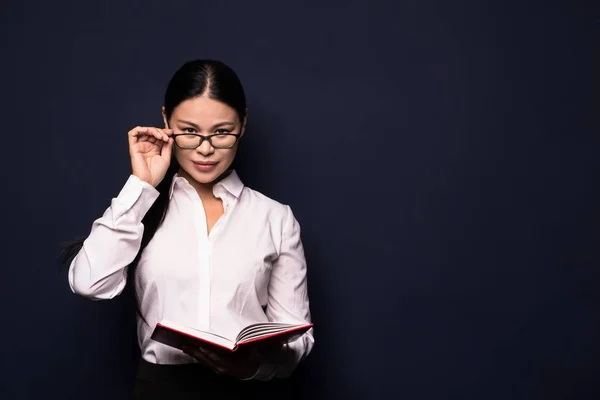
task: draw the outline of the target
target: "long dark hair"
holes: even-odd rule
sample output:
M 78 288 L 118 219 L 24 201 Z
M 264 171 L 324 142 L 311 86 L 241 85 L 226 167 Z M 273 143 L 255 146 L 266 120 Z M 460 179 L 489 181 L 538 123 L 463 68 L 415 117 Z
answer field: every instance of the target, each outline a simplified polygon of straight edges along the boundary
M 177 70 L 169 82 L 164 98 L 164 105 L 167 121 L 169 121 L 174 110 L 179 104 L 186 100 L 204 95 L 228 105 L 236 111 L 242 124 L 246 116 L 246 101 L 243 87 L 236 73 L 228 66 L 220 61 L 212 60 L 194 60 L 186 63 Z M 169 192 L 171 183 L 174 176 L 180 168 L 174 156 L 173 156 L 166 175 L 156 188 L 160 194 L 142 220 L 144 227 L 140 250 L 134 260 L 128 267 L 128 280 L 127 284 L 130 288 L 129 292 L 135 294 L 134 276 L 139 260 L 144 250 L 162 223 L 166 214 L 169 202 Z M 59 261 L 61 268 L 67 269 L 74 258 L 82 248 L 85 238 L 79 238 L 72 241 L 63 243 L 60 250 Z M 144 319 L 137 304 L 137 312 Z

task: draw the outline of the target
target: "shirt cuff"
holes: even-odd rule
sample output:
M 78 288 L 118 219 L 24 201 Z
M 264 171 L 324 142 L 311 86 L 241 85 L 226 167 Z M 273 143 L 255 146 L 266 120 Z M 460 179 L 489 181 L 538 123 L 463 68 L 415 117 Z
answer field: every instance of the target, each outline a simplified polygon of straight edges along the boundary
M 140 223 L 145 215 L 159 196 L 160 192 L 150 184 L 141 180 L 132 173 L 118 195 L 112 202 L 113 214 L 115 222 L 122 217 L 126 216 L 135 223 Z

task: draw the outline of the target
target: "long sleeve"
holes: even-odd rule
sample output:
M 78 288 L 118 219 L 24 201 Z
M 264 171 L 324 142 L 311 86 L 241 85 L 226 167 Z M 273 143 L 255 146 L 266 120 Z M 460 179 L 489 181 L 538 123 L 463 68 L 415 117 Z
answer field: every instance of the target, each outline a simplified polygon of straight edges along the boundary
M 121 293 L 125 286 L 127 273 L 126 268 L 135 258 L 140 248 L 143 231 L 142 219 L 159 196 L 159 192 L 151 185 L 138 179 L 135 175 L 131 175 L 117 197 L 112 199 L 111 204 L 101 217 L 94 221 L 89 235 L 85 240 L 81 249 L 71 263 L 69 268 L 68 279 L 71 290 L 75 293 L 95 300 L 110 299 Z
M 268 320 L 295 323 L 311 322 L 307 285 L 307 267 L 303 247 L 300 236 L 300 226 L 288 205 L 279 256 L 273 263 L 270 281 L 268 289 L 269 297 L 266 312 Z M 286 378 L 290 376 L 297 366 L 310 352 L 314 344 L 313 328 L 298 339 L 285 345 L 282 352 L 278 354 L 276 359 L 263 359 L 258 371 L 251 379 L 260 380 L 269 380 L 273 378 Z

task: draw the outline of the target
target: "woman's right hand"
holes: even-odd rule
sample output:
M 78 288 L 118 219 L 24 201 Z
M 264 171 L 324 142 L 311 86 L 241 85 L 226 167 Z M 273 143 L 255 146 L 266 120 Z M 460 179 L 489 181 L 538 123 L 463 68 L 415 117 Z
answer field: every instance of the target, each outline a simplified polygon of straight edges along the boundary
M 137 126 L 128 133 L 129 147 L 133 175 L 155 187 L 161 182 L 165 175 L 170 164 L 173 144 L 174 139 L 170 136 L 174 133 L 171 129 L 161 129 L 153 127 L 141 127 Z

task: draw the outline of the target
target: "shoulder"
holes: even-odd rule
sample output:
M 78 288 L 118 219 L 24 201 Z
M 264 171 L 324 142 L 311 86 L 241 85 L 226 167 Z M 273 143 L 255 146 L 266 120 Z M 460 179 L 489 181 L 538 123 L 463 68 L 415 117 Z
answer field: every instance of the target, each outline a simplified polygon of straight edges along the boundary
M 240 197 L 240 201 L 250 208 L 254 212 L 265 212 L 274 217 L 286 217 L 291 211 L 291 207 L 256 190 L 245 186 Z
M 246 212 L 252 215 L 253 219 L 259 218 L 271 225 L 277 231 L 284 231 L 289 229 L 294 225 L 299 225 L 295 217 L 291 206 L 283 203 L 249 187 L 245 186 L 240 197 L 240 201 L 243 205 Z

